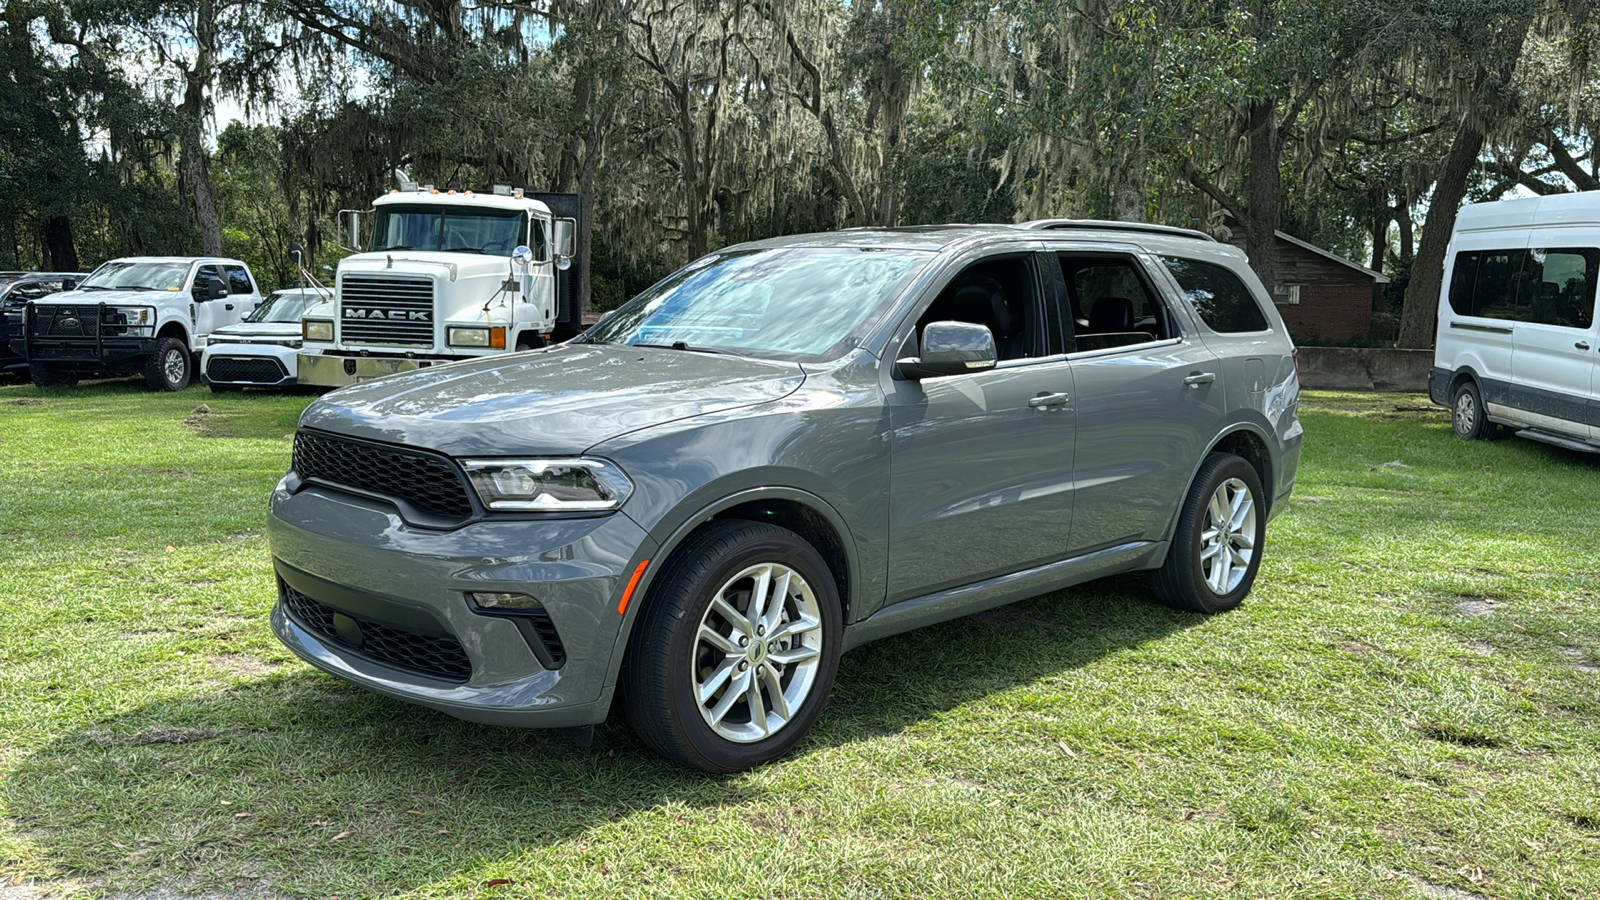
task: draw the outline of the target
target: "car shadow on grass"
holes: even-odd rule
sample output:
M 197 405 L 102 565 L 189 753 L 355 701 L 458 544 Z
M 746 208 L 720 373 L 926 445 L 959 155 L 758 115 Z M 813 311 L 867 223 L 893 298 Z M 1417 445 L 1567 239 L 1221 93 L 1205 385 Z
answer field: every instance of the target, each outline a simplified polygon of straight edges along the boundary
M 35 857 L 62 875 L 122 889 L 234 890 L 264 886 L 310 896 L 390 894 L 446 880 L 548 845 L 580 840 L 611 823 L 642 813 L 743 806 L 771 796 L 766 773 L 715 778 L 675 766 L 650 753 L 614 715 L 587 749 L 573 746 L 562 733 L 477 726 L 360 690 L 294 662 L 265 675 L 189 691 L 61 736 L 24 757 L 0 786 L 5 809 Z M 837 778 L 825 754 L 836 748 L 862 747 L 961 706 L 1090 664 L 1106 654 L 1159 639 L 1205 620 L 1151 603 L 1135 579 L 1121 578 L 1084 586 L 870 644 L 845 656 L 829 708 L 797 753 L 773 766 L 811 767 L 821 779 Z

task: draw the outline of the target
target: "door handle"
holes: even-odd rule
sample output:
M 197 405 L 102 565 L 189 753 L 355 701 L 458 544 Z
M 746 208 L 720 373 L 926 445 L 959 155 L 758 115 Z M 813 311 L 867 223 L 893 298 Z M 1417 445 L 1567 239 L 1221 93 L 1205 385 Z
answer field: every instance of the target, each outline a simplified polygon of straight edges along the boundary
M 1586 351 L 1590 349 L 1590 344 L 1586 341 L 1577 341 L 1574 346 L 1577 350 Z
M 1042 392 L 1027 401 L 1029 407 L 1035 409 L 1066 405 L 1069 401 L 1069 396 L 1063 393 Z
M 230 303 L 231 304 L 225 304 L 225 309 L 230 311 L 234 309 L 234 305 Z
M 1198 386 L 1215 382 L 1216 378 L 1215 373 L 1198 373 L 1185 377 L 1183 383 L 1189 386 L 1198 388 Z

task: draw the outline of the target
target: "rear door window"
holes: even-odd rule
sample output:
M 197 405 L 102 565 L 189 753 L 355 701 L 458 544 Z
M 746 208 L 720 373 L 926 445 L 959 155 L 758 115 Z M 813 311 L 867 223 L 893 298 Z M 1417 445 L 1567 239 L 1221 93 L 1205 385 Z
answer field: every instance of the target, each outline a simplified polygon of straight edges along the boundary
M 255 292 L 255 288 L 246 267 L 235 265 L 225 266 L 226 282 L 230 295 L 247 295 Z
M 1067 294 L 1067 309 L 1063 315 L 1072 323 L 1077 351 L 1097 350 L 1112 347 L 1131 346 L 1163 340 L 1178 336 L 1169 313 L 1141 273 L 1138 263 L 1130 257 L 1061 253 L 1058 257 Z
M 1185 296 L 1208 327 L 1219 333 L 1238 333 L 1266 331 L 1269 326 L 1260 306 L 1246 285 L 1232 272 L 1223 266 L 1195 260 L 1173 257 L 1162 257 L 1162 261 L 1178 283 Z

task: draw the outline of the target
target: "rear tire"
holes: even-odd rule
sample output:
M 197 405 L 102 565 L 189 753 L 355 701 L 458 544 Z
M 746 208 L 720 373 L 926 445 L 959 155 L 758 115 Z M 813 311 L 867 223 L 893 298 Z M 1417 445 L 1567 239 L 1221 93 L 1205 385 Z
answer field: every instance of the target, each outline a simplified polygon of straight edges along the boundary
M 174 392 L 183 390 L 189 385 L 194 369 L 194 361 L 185 343 L 178 338 L 166 337 L 158 340 L 154 351 L 146 361 L 144 369 L 145 382 L 149 389 L 155 391 Z
M 1255 468 L 1241 457 L 1227 453 L 1213 453 L 1202 464 L 1182 510 L 1165 563 L 1150 576 L 1150 586 L 1160 602 L 1173 608 L 1210 614 L 1224 612 L 1237 606 L 1249 592 L 1259 569 L 1267 515 L 1261 483 Z
M 1451 401 L 1452 427 L 1457 436 L 1465 440 L 1486 440 L 1492 438 L 1497 426 L 1488 419 L 1479 389 L 1474 381 L 1469 378 L 1462 381 L 1453 392 Z
M 819 553 L 795 532 L 765 523 L 725 520 L 708 523 L 675 551 L 653 584 L 631 633 L 619 687 L 627 720 L 643 741 L 665 757 L 709 773 L 733 773 L 766 763 L 792 750 L 821 713 L 836 674 L 842 640 L 842 605 L 830 571 Z
M 78 383 L 78 376 L 65 371 L 55 365 L 46 363 L 30 363 L 28 367 L 30 379 L 35 386 L 41 388 L 46 388 L 54 386 L 72 386 Z

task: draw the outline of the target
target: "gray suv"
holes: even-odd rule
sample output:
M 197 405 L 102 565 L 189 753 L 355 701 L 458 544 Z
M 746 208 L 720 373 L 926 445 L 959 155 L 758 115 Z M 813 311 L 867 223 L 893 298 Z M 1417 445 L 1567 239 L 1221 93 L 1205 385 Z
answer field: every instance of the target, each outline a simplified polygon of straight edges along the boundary
M 363 687 L 480 723 L 575 728 L 580 742 L 617 701 L 642 740 L 671 759 L 711 772 L 741 771 L 790 751 L 821 713 L 842 652 L 882 637 L 1116 573 L 1144 570 L 1159 601 L 1202 613 L 1231 609 L 1248 593 L 1259 567 L 1266 524 L 1292 491 L 1301 440 L 1294 347 L 1242 253 L 1197 232 L 1133 224 L 1050 221 L 1017 226 L 947 226 L 800 235 L 728 247 L 687 265 L 569 343 L 508 357 L 443 365 L 351 386 L 312 403 L 299 420 L 291 469 L 271 495 L 270 534 L 279 594 L 271 625 L 288 648 L 313 665 Z

